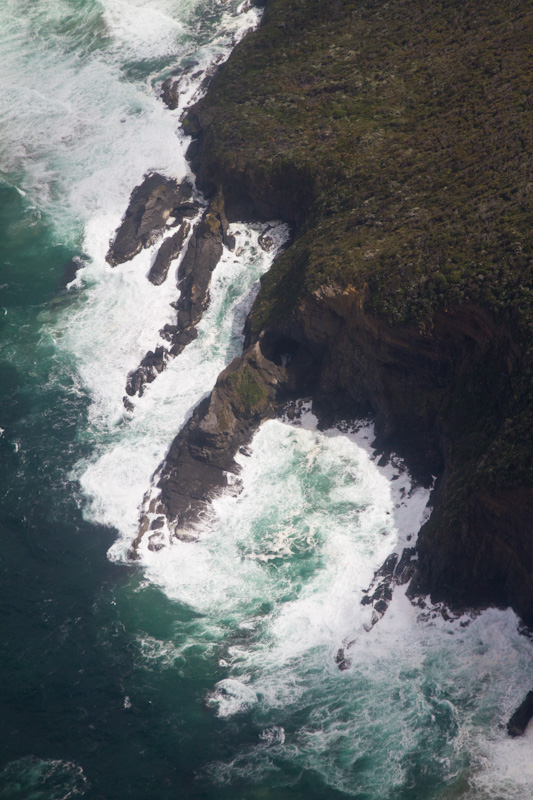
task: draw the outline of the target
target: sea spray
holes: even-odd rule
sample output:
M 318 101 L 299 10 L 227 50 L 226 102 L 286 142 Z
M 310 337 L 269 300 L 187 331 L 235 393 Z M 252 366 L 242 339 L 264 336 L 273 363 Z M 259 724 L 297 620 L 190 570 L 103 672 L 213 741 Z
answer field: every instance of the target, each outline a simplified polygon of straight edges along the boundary
M 400 461 L 378 467 L 371 448 L 372 428 L 362 426 L 358 432 L 320 431 L 308 412 L 297 427 L 276 419 L 263 425 L 247 455 L 240 454 L 242 492 L 215 500 L 216 517 L 191 544 L 170 539 L 158 553 L 143 543 L 139 568 L 106 573 L 100 585 L 89 580 L 101 530 L 78 519 L 71 497 L 81 502 L 86 520 L 109 526 L 117 540 L 109 556 L 122 564 L 137 530 L 138 507 L 174 434 L 242 344 L 242 328 L 260 277 L 271 262 L 257 244 L 261 226 L 234 226 L 241 255 L 226 254 L 213 277 L 211 300 L 197 339 L 148 388 L 130 415 L 121 404 L 127 373 L 158 340 L 160 327 L 172 319 L 173 275 L 159 288 L 145 280 L 153 251 L 112 271 L 103 258 L 133 188 L 151 168 L 179 178 L 187 172 L 178 125 L 182 109 L 205 91 L 204 78 L 259 15 L 237 2 L 166 0 L 8 1 L 0 7 L 3 70 L 0 157 L 9 195 L 20 201 L 20 219 L 9 221 L 8 279 L 39 297 L 22 312 L 14 302 L 7 311 L 3 353 L 15 367 L 2 376 L 14 398 L 26 382 L 18 419 L 5 404 L 0 444 L 8 453 L 4 554 L 14 548 L 5 581 L 13 580 L 7 600 L 14 619 L 3 658 L 5 695 L 13 694 L 13 730 L 2 744 L 18 752 L 1 774 L 2 790 L 13 793 L 17 786 L 48 799 L 59 794 L 140 797 L 253 798 L 403 800 L 530 800 L 530 731 L 522 741 L 508 740 L 504 723 L 533 683 L 531 643 L 516 632 L 516 617 L 509 611 L 489 610 L 477 616 L 444 619 L 425 599 L 413 606 L 398 586 L 385 616 L 368 631 L 370 609 L 360 602 L 374 572 L 390 552 L 412 544 L 426 513 L 427 492 L 414 486 Z M 77 248 L 85 265 L 70 290 L 42 308 L 55 276 L 38 296 L 36 286 Z M 169 112 L 158 98 L 160 84 L 176 70 L 180 73 L 180 108 Z M 33 246 L 41 255 L 40 273 L 29 273 Z M 348 668 L 340 671 L 335 655 L 342 646 Z M 279 226 L 278 247 L 288 231 Z

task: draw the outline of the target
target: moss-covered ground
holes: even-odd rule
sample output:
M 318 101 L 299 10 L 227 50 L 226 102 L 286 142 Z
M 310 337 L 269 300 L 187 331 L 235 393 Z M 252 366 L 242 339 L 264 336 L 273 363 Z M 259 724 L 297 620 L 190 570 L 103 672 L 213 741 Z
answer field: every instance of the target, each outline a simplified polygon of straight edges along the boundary
M 301 296 L 325 283 L 368 288 L 369 310 L 396 325 L 413 325 L 430 334 L 436 311 L 472 303 L 488 309 L 522 351 L 521 374 L 513 377 L 513 397 L 491 399 L 484 427 L 491 430 L 492 456 L 484 459 L 483 477 L 498 484 L 533 483 L 533 368 L 532 364 L 533 296 L 533 7 L 520 0 L 268 0 L 263 25 L 239 45 L 199 108 L 206 121 L 202 168 L 218 183 L 251 172 L 264 184 L 301 198 L 306 214 L 293 214 L 299 221 L 294 242 L 265 278 L 252 317 L 256 329 L 289 312 Z M 467 406 L 477 392 L 464 387 Z M 473 408 L 476 420 L 484 414 Z

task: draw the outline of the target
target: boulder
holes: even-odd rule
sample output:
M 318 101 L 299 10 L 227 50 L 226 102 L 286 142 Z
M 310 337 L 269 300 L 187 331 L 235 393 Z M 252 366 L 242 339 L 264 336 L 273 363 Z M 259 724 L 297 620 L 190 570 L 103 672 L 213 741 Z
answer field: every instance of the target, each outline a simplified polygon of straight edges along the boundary
M 179 89 L 180 81 L 175 79 L 172 77 L 168 77 L 162 84 L 160 96 L 167 107 L 171 110 L 177 109 L 179 105 L 180 93 Z
M 153 382 L 158 374 L 166 367 L 167 353 L 164 347 L 159 346 L 153 351 L 149 351 L 142 360 L 138 368 L 128 375 L 126 387 L 126 391 L 129 396 L 137 395 L 142 396 L 145 384 Z
M 507 724 L 507 730 L 509 735 L 513 738 L 524 734 L 527 727 L 530 721 L 533 717 L 533 690 L 531 690 L 520 705 L 512 715 Z
M 158 173 L 152 173 L 146 177 L 142 184 L 133 190 L 126 213 L 106 256 L 106 261 L 113 267 L 130 260 L 144 248 L 151 245 L 164 227 L 173 209 L 186 199 L 190 188 L 190 184 L 187 180 L 181 184 Z

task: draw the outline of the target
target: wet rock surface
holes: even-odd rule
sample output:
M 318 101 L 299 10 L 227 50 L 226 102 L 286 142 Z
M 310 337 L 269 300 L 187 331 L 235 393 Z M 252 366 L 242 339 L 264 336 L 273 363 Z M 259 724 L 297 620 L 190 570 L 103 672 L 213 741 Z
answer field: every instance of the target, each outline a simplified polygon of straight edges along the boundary
M 408 583 L 414 575 L 417 557 L 416 548 L 404 548 L 401 554 L 393 553 L 387 558 L 382 566 L 375 574 L 372 582 L 368 589 L 364 591 L 364 596 L 361 601 L 361 605 L 372 605 L 371 623 L 366 627 L 368 631 L 381 619 L 387 610 L 392 598 L 395 586 Z
M 189 421 L 175 439 L 162 468 L 158 485 L 161 492 L 159 502 L 174 534 L 180 538 L 191 535 L 199 519 L 209 519 L 211 499 L 229 486 L 228 476 L 238 474 L 239 468 L 234 458 L 239 449 L 248 444 L 262 420 L 276 416 L 280 409 L 287 380 L 286 369 L 266 359 L 258 345 L 254 345 L 239 358 L 235 359 L 221 374 L 210 396 L 198 405 Z M 142 526 L 133 549 L 138 547 L 144 533 Z
M 126 392 L 130 397 L 135 395 L 142 396 L 146 384 L 153 382 L 159 373 L 164 370 L 169 360 L 182 352 L 185 347 L 197 337 L 196 328 L 209 301 L 209 288 L 212 274 L 222 255 L 224 244 L 233 244 L 227 234 L 228 223 L 225 217 L 223 201 L 218 196 L 210 204 L 194 229 L 177 273 L 177 285 L 180 291 L 179 299 L 173 305 L 177 312 L 177 325 L 166 325 L 160 332 L 161 338 L 168 342 L 168 346 L 160 345 L 153 351 L 148 352 L 137 369 L 130 373 L 127 380 Z M 161 284 L 166 278 L 172 260 L 178 256 L 189 230 L 189 224 L 183 222 L 177 232 L 162 243 L 148 277 L 155 284 Z
M 164 240 L 158 251 L 148 274 L 148 279 L 155 285 L 160 285 L 166 280 L 171 262 L 178 257 L 181 252 L 184 242 L 190 230 L 190 223 L 182 223 L 176 233 Z
M 162 346 L 158 346 L 154 351 L 150 351 L 145 355 L 137 369 L 129 374 L 126 386 L 126 393 L 131 397 L 135 395 L 142 396 L 145 385 L 154 381 L 157 376 L 165 368 L 168 356 L 166 349 Z
M 125 216 L 117 231 L 106 257 L 106 261 L 113 267 L 130 260 L 142 250 L 152 244 L 163 229 L 174 208 L 190 198 L 191 186 L 188 181 L 179 183 L 158 173 L 152 173 L 146 177 L 142 183 L 133 190 Z
M 160 96 L 167 107 L 171 110 L 177 109 L 179 105 L 180 95 L 180 80 L 170 76 L 162 84 Z
M 527 695 L 523 701 L 510 718 L 507 724 L 507 730 L 509 735 L 514 738 L 523 735 L 525 732 L 529 723 L 533 717 L 533 690 L 527 693 Z

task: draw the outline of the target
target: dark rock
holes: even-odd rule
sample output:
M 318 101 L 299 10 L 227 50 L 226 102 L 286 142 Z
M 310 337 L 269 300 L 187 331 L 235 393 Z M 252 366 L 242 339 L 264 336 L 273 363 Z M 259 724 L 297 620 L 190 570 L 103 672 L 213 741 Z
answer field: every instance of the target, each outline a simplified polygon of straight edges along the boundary
M 508 734 L 512 737 L 520 736 L 524 734 L 529 722 L 533 717 L 533 690 L 529 692 L 524 700 L 512 715 L 507 724 L 507 728 Z
M 383 564 L 376 572 L 368 590 L 365 591 L 360 605 L 372 605 L 373 609 L 371 624 L 366 627 L 368 631 L 385 614 L 392 599 L 394 587 L 405 583 L 412 578 L 414 570 L 414 562 L 416 558 L 416 548 L 404 548 L 400 557 L 396 552 L 389 555 Z
M 171 110 L 177 109 L 179 105 L 180 95 L 179 86 L 180 88 L 180 81 L 176 80 L 169 76 L 162 84 L 160 96 L 167 107 Z
M 172 346 L 166 350 L 162 345 L 146 354 L 139 367 L 128 376 L 126 391 L 128 395 L 142 395 L 146 383 L 150 383 L 165 368 L 169 358 L 178 356 L 185 347 L 197 337 L 196 326 L 201 318 L 209 299 L 209 287 L 212 273 L 222 254 L 228 226 L 222 198 L 217 196 L 211 202 L 192 234 L 186 251 L 178 270 L 178 284 L 180 295 L 178 301 L 172 304 L 177 310 L 177 325 L 165 325 L 160 334 Z M 178 255 L 189 227 L 188 223 L 184 223 L 172 237 L 165 240 L 159 250 L 149 274 L 150 280 L 156 284 L 162 283 L 166 278 L 171 260 Z M 184 181 L 181 191 L 192 191 L 191 185 Z
M 160 533 L 156 533 L 149 536 L 148 539 L 149 539 L 148 548 L 150 551 L 157 552 L 164 548 L 165 544 Z
M 132 193 L 126 214 L 116 233 L 115 239 L 111 246 L 105 260 L 113 267 L 130 260 L 144 248 L 150 246 L 163 228 L 173 208 L 180 204 L 183 198 L 183 191 L 187 194 L 190 186 L 189 182 L 182 182 L 188 185 L 184 188 L 174 180 L 156 173 L 147 176 L 141 185 L 135 188 Z
M 416 548 L 412 547 L 408 547 L 403 550 L 400 559 L 394 573 L 395 580 L 398 585 L 402 585 L 408 583 L 414 575 L 416 567 L 416 561 L 417 557 Z
M 178 332 L 173 338 L 173 343 L 169 353 L 174 357 L 180 354 L 185 347 L 197 338 L 198 333 L 195 327 L 192 327 Z
M 177 232 L 163 241 L 158 251 L 148 274 L 148 279 L 155 285 L 161 285 L 166 279 L 171 262 L 179 256 L 185 240 L 189 232 L 190 228 L 189 223 L 182 223 Z
M 182 330 L 196 325 L 200 320 L 209 298 L 208 293 L 212 272 L 218 263 L 223 251 L 223 243 L 227 228 L 227 222 L 223 213 L 223 205 L 221 200 L 216 200 L 209 206 L 203 218 L 195 228 L 191 237 L 187 250 L 178 270 L 178 284 L 181 294 L 177 304 L 178 310 L 178 327 Z
M 259 236 L 258 241 L 259 245 L 265 252 L 269 252 L 272 248 L 274 243 L 271 237 L 264 233 Z
M 196 216 L 201 207 L 199 203 L 195 201 L 192 201 L 181 203 L 173 209 L 170 216 L 175 220 L 171 225 L 176 225 L 181 223 L 186 218 L 190 219 Z
M 171 343 L 173 342 L 175 338 L 178 333 L 178 329 L 177 325 L 172 325 L 167 323 L 159 332 L 159 335 L 165 340 Z
M 339 670 L 344 671 L 348 669 L 351 665 L 351 661 L 345 657 L 345 652 L 343 648 L 340 648 L 337 653 L 335 657 L 335 662 L 338 666 Z
M 174 440 L 162 469 L 158 485 L 161 490 L 161 501 L 169 522 L 174 524 L 176 535 L 188 535 L 198 519 L 210 513 L 210 500 L 228 486 L 228 473 L 238 474 L 239 467 L 233 458 L 239 449 L 248 444 L 263 418 L 275 416 L 278 406 L 277 397 L 286 382 L 286 370 L 266 359 L 257 345 L 230 364 L 219 377 L 211 396 L 201 402 L 186 425 Z
M 63 274 L 59 285 L 64 288 L 75 279 L 78 271 L 85 266 L 85 265 L 81 257 L 76 256 L 66 262 L 63 268 Z
M 129 374 L 126 387 L 126 391 L 129 396 L 135 395 L 142 396 L 145 384 L 153 382 L 158 374 L 166 367 L 167 352 L 162 346 L 158 346 L 154 351 L 150 351 L 146 354 L 138 368 Z
M 123 396 L 123 405 L 126 411 L 131 412 L 135 411 L 134 410 L 134 406 L 127 396 Z
M 193 192 L 193 184 L 189 179 L 185 178 L 179 185 L 179 193 L 177 197 L 177 207 L 187 203 L 191 200 Z M 198 207 L 195 201 L 194 206 Z

